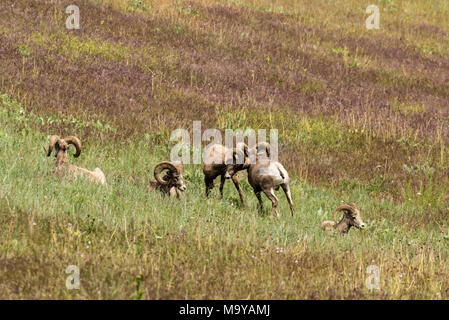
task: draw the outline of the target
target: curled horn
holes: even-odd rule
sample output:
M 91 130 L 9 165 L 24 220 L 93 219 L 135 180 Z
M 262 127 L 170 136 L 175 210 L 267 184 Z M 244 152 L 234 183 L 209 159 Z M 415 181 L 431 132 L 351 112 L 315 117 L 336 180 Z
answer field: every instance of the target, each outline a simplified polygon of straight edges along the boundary
M 338 222 L 336 221 L 338 213 L 343 210 L 347 210 L 351 212 L 355 211 L 354 210 L 354 207 L 350 205 L 342 205 L 340 206 L 335 210 L 333 216 L 335 224 L 336 223 Z
M 77 138 L 73 136 L 70 136 L 63 139 L 68 143 L 66 144 L 71 144 L 75 146 L 76 150 L 76 152 L 74 155 L 75 158 L 79 157 L 79 156 L 81 152 L 81 141 Z
M 56 143 L 60 140 L 59 136 L 55 135 L 52 135 L 50 138 L 49 149 L 48 147 L 47 156 L 48 158 L 51 154 L 53 150 Z
M 162 179 L 161 176 L 161 172 L 166 169 L 167 169 L 175 173 L 179 173 L 177 169 L 172 163 L 168 162 L 162 162 L 158 164 L 157 164 L 154 170 L 154 176 L 157 181 L 161 184 L 168 184 L 169 182 Z

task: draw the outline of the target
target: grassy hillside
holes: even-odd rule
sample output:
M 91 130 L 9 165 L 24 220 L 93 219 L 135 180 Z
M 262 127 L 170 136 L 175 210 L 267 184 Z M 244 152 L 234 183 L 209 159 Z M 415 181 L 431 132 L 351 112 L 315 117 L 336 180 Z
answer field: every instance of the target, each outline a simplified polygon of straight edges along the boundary
M 111 0 L 57 1 L 7 0 L 0 2 L 0 224 L 0 298 L 149 299 L 169 298 L 212 299 L 294 299 L 449 298 L 449 231 L 447 215 L 449 208 L 449 86 L 449 4 L 445 1 L 374 1 L 381 9 L 381 30 L 370 31 L 365 28 L 365 3 L 353 0 L 338 1 L 256 0 L 225 1 Z M 192 129 L 192 120 L 201 120 L 203 128 L 279 129 L 280 159 L 292 176 L 292 192 L 297 215 L 290 217 L 284 194 L 279 194 L 281 217 L 275 218 L 257 212 L 256 199 L 246 181 L 246 173 L 239 173 L 248 204 L 242 207 L 232 184 L 227 183 L 223 200 L 215 189 L 212 198 L 205 199 L 201 166 L 186 165 L 188 189 L 182 202 L 146 193 L 146 186 L 157 161 L 168 160 L 173 143 L 169 142 L 170 132 L 177 128 Z M 81 157 L 70 162 L 92 169 L 99 165 L 105 173 L 109 184 L 103 188 L 81 180 L 75 183 L 57 179 L 53 174 L 54 158 L 46 158 L 43 149 L 51 134 L 79 136 L 85 145 Z M 323 233 L 319 226 L 341 202 L 358 202 L 367 230 L 352 230 L 346 237 Z M 67 30 L 65 8 L 72 3 L 80 6 L 81 30 Z M 68 290 L 65 285 L 67 265 L 77 265 L 81 272 L 81 290 Z M 368 265 L 380 267 L 380 290 L 370 291 L 365 286 Z

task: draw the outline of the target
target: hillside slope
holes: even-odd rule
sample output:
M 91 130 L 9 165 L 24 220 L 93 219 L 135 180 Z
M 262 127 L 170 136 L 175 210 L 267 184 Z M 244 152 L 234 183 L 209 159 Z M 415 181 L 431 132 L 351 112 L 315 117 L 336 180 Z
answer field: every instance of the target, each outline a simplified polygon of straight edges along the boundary
M 376 1 L 381 10 L 381 30 L 365 29 L 365 5 L 356 0 L 336 1 L 248 1 L 89 0 L 71 1 L 4 0 L 0 2 L 0 206 L 1 214 L 0 298 L 359 298 L 448 298 L 448 263 L 449 130 L 449 6 L 447 1 Z M 173 142 L 169 141 L 171 131 L 178 128 L 192 129 L 193 120 L 201 120 L 203 129 L 279 129 L 280 159 L 293 178 L 292 189 L 297 215 L 290 218 L 284 196 L 280 194 L 281 217 L 277 219 L 258 214 L 255 197 L 247 182 L 241 182 L 249 203 L 243 208 L 230 182 L 226 187 L 224 200 L 216 195 L 205 201 L 201 168 L 197 165 L 187 165 L 188 192 L 181 203 L 146 193 L 146 185 L 156 162 L 168 159 Z M 79 136 L 85 146 L 81 158 L 69 160 L 89 169 L 100 165 L 108 178 L 108 186 L 100 189 L 87 183 L 72 184 L 60 181 L 52 175 L 53 159 L 46 158 L 42 150 L 50 134 Z M 318 227 L 341 202 L 358 202 L 368 228 L 362 232 L 353 229 L 346 238 L 324 234 Z M 70 291 L 65 288 L 65 267 L 77 264 L 82 271 L 81 290 Z M 366 266 L 373 264 L 381 268 L 381 290 L 371 292 L 365 288 Z M 65 8 L 73 3 L 80 7 L 81 30 L 67 30 Z

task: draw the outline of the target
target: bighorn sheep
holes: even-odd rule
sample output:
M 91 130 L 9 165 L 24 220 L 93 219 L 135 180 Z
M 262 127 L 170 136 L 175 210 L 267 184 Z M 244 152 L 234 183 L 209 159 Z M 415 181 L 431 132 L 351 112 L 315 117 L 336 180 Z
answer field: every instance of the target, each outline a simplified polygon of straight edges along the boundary
M 337 230 L 343 234 L 349 232 L 350 228 L 353 226 L 359 229 L 364 229 L 365 225 L 360 216 L 360 213 L 355 203 L 348 205 L 342 205 L 337 208 L 334 212 L 334 221 L 326 221 L 322 222 L 321 227 L 324 231 L 333 228 Z M 343 212 L 343 216 L 341 220 L 337 223 L 337 217 L 339 212 Z
M 231 178 L 239 194 L 242 204 L 244 204 L 244 196 L 236 175 L 235 175 L 238 171 L 245 170 L 247 166 L 248 154 L 248 149 L 245 143 L 239 143 L 235 149 L 226 148 L 225 146 L 219 144 L 215 144 L 206 149 L 203 161 L 203 172 L 205 177 L 206 193 L 206 197 L 209 195 L 214 186 L 214 179 L 219 176 L 221 177 L 220 190 L 221 197 L 223 195 L 223 190 L 225 179 Z M 245 161 L 236 161 L 236 155 L 240 159 Z
M 257 145 L 253 152 L 256 152 L 256 159 L 255 163 L 248 162 L 247 168 L 249 184 L 253 187 L 254 192 L 259 202 L 259 210 L 263 211 L 263 202 L 261 196 L 261 192 L 265 193 L 272 203 L 271 215 L 275 213 L 279 216 L 279 213 L 277 208 L 278 204 L 278 199 L 273 192 L 281 187 L 282 187 L 290 207 L 291 214 L 294 215 L 294 210 L 290 188 L 290 180 L 287 172 L 281 163 L 269 159 L 270 155 L 270 145 L 265 142 Z M 268 157 L 266 157 L 262 152 L 264 148 Z
M 67 152 L 70 146 L 70 145 L 74 145 L 76 149 L 74 156 L 76 159 L 81 153 L 81 141 L 77 138 L 73 136 L 70 136 L 63 139 L 55 135 L 50 137 L 50 141 L 49 148 L 47 152 L 48 158 L 52 153 L 53 149 L 55 150 L 56 164 L 55 170 L 58 176 L 61 176 L 65 174 L 71 175 L 73 177 L 77 177 L 83 175 L 87 177 L 91 181 L 103 184 L 107 183 L 103 172 L 98 168 L 92 171 L 69 164 L 67 160 Z
M 162 192 L 162 193 L 171 197 L 177 196 L 179 199 L 181 196 L 181 192 L 186 191 L 186 186 L 183 177 L 184 168 L 182 162 L 176 161 L 174 162 L 162 162 L 156 165 L 154 170 L 154 174 L 155 180 L 150 181 L 148 188 L 149 193 L 153 190 L 157 189 Z M 166 174 L 161 178 L 161 174 L 163 170 L 168 170 Z

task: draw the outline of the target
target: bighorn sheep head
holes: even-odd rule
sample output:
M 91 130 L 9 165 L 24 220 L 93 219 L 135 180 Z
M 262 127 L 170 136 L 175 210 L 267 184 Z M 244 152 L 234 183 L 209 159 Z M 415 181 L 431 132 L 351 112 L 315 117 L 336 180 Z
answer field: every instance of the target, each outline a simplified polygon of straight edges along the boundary
M 235 174 L 240 171 L 247 169 L 249 162 L 249 153 L 247 145 L 244 143 L 239 143 L 236 147 L 232 149 L 232 158 L 226 160 L 226 169 L 224 177 L 227 179 L 231 178 Z
M 339 212 L 343 212 L 344 216 L 342 220 L 346 220 L 349 225 L 355 227 L 359 229 L 364 229 L 365 225 L 360 216 L 360 213 L 355 203 L 351 203 L 350 205 L 342 205 L 337 208 L 334 212 L 334 222 L 337 223 L 336 218 L 337 220 L 338 214 Z
M 173 162 L 169 162 L 165 161 L 157 164 L 154 170 L 154 176 L 158 183 L 162 185 L 169 185 L 174 186 L 181 191 L 185 191 L 187 188 L 183 178 L 183 174 L 184 170 L 183 163 L 178 161 Z M 167 174 L 162 178 L 161 174 L 163 170 L 168 170 Z
M 355 202 L 348 205 L 341 205 L 335 210 L 333 215 L 334 221 L 324 221 L 321 228 L 325 230 L 332 226 L 334 228 L 338 230 L 342 233 L 347 233 L 353 226 L 359 229 L 364 229 L 365 225 L 360 216 L 360 213 Z M 340 212 L 343 212 L 343 216 L 341 220 L 337 223 L 337 218 Z
M 50 141 L 49 148 L 47 152 L 47 156 L 51 155 L 53 151 L 54 148 L 55 152 L 55 157 L 58 157 L 59 152 L 65 152 L 69 149 L 70 145 L 74 145 L 76 149 L 76 153 L 74 155 L 75 158 L 79 157 L 81 153 L 81 141 L 77 138 L 73 136 L 70 136 L 63 139 L 56 135 L 54 135 L 50 137 Z
M 249 149 L 245 143 L 242 142 L 237 144 L 236 148 L 233 149 L 232 156 L 232 164 L 227 164 L 225 178 L 229 178 L 233 176 L 236 172 L 248 169 L 250 165 L 254 163 L 261 158 L 262 159 L 268 159 L 270 156 L 270 144 L 267 142 L 263 142 L 259 143 L 253 148 Z

